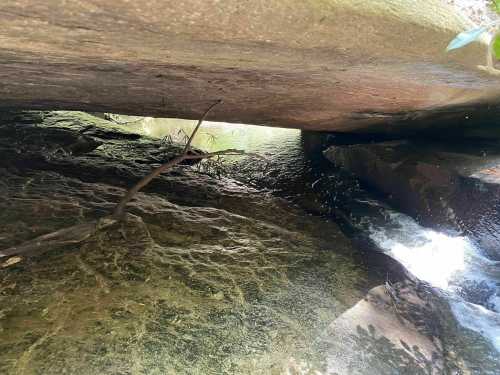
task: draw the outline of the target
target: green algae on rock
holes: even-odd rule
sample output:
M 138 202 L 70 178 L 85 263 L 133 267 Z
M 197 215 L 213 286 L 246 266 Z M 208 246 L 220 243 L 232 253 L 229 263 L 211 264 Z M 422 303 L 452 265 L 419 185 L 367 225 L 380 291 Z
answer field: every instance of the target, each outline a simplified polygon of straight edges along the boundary
M 103 230 L 82 245 L 51 251 L 0 271 L 1 340 L 0 372 L 10 374 L 64 373 L 141 374 L 187 373 L 214 374 L 279 372 L 297 363 L 304 363 L 311 368 L 320 370 L 324 365 L 323 355 L 314 348 L 314 340 L 333 319 L 362 296 L 382 274 L 375 276 L 354 258 L 351 245 L 334 224 L 306 217 L 300 210 L 290 207 L 283 201 L 240 184 L 198 175 L 185 166 L 170 175 L 162 176 L 147 192 L 138 194 L 131 206 L 132 214 L 120 230 Z M 7 152 L 2 162 L 0 242 L 2 246 L 97 217 L 114 205 L 123 193 L 123 187 L 142 175 L 159 156 L 158 141 L 121 139 L 119 133 L 106 144 L 102 134 L 113 134 L 102 128 L 82 132 L 102 145 L 77 155 L 57 151 L 62 140 L 71 144 L 71 136 L 51 138 L 51 134 L 60 134 L 73 116 L 74 126 L 88 118 L 83 114 L 55 113 L 40 117 L 48 127 L 23 133 L 17 120 L 15 129 L 32 140 L 23 144 L 3 139 L 2 150 Z M 25 151 L 11 158 L 7 155 L 23 147 Z M 0 128 L 5 136 L 9 131 L 4 123 Z
M 56 249 L 0 270 L 0 372 L 8 374 L 236 374 L 328 373 L 330 361 L 345 361 L 330 344 L 335 338 L 335 326 L 342 323 L 352 307 L 362 305 L 368 291 L 394 277 L 384 256 L 380 263 L 371 261 L 342 234 L 337 225 L 323 217 L 309 215 L 302 209 L 261 189 L 223 176 L 219 179 L 197 172 L 189 165 L 182 165 L 175 170 L 158 178 L 131 202 L 129 214 L 121 227 L 107 228 L 82 244 Z M 2 115 L 0 129 L 0 247 L 6 247 L 71 224 L 84 223 L 108 214 L 126 189 L 148 172 L 152 165 L 159 164 L 178 152 L 180 147 L 131 133 L 108 122 L 83 113 L 55 112 L 47 113 L 26 112 Z M 417 314 L 401 332 L 412 331 L 417 337 L 420 327 L 435 324 L 442 328 L 432 331 L 437 345 L 443 345 L 442 361 L 449 368 L 471 368 L 495 375 L 496 360 L 471 354 L 470 346 L 480 354 L 488 352 L 482 339 L 467 330 L 461 333 L 443 301 L 429 291 L 425 301 L 438 307 L 441 314 L 431 314 L 432 306 Z M 401 348 L 383 343 L 372 348 L 382 350 L 391 361 L 370 369 L 371 373 L 404 368 L 409 357 Z M 352 334 L 375 345 L 379 337 L 363 327 Z M 412 348 L 415 343 L 405 337 L 405 344 Z

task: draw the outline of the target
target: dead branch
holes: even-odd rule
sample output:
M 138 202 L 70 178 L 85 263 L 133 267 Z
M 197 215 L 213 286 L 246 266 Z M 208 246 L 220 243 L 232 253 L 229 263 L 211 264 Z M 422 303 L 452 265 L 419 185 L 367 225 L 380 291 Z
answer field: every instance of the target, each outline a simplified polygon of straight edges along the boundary
M 92 236 L 98 231 L 108 227 L 116 223 L 124 218 L 126 205 L 132 200 L 135 194 L 151 182 L 154 178 L 167 171 L 186 160 L 198 160 L 207 159 L 222 155 L 242 155 L 246 154 L 243 150 L 229 149 L 207 153 L 196 153 L 192 152 L 191 145 L 193 140 L 205 119 L 209 113 L 214 107 L 223 101 L 219 100 L 210 106 L 198 122 L 186 143 L 181 155 L 174 158 L 162 165 L 154 169 L 127 191 L 115 208 L 111 216 L 106 217 L 86 223 L 75 225 L 58 231 L 43 235 L 14 247 L 12 247 L 0 252 L 0 259 L 4 258 L 7 259 L 1 266 L 6 267 L 17 263 L 22 260 L 24 256 L 31 256 L 39 253 L 48 248 L 55 248 L 70 244 L 77 244 L 86 240 Z
M 15 256 L 19 258 L 14 262 L 8 260 L 2 264 L 2 268 L 17 263 L 24 258 L 19 256 L 22 255 L 28 257 L 35 254 L 39 254 L 48 248 L 52 249 L 67 245 L 80 243 L 86 240 L 95 234 L 99 230 L 106 228 L 116 223 L 115 219 L 108 217 L 86 223 L 79 224 L 69 227 L 47 234 L 40 236 L 16 246 L 0 251 L 0 259 L 7 258 Z
M 112 215 L 116 220 L 121 220 L 124 214 L 124 211 L 127 204 L 135 195 L 139 191 L 148 184 L 156 177 L 168 170 L 172 169 L 172 168 L 186 159 L 186 155 L 182 155 L 172 159 L 168 162 L 155 169 L 149 174 L 136 183 L 132 188 L 127 191 L 125 195 L 122 199 L 117 205 Z
M 121 220 L 124 214 L 126 206 L 135 195 L 138 192 L 155 178 L 161 174 L 171 169 L 175 166 L 183 162 L 184 160 L 203 159 L 215 156 L 215 154 L 190 154 L 191 148 L 191 144 L 201 125 L 209 113 L 214 107 L 222 102 L 222 100 L 218 100 L 207 109 L 197 124 L 186 143 L 181 155 L 174 158 L 152 171 L 138 182 L 130 189 L 127 192 L 120 202 L 117 205 L 112 215 L 117 220 Z
M 221 101 L 223 100 L 218 100 L 213 104 L 209 107 L 200 119 L 197 124 L 191 135 L 186 143 L 182 154 L 185 155 L 191 150 L 191 144 L 194 138 L 203 122 L 214 107 L 223 102 Z
M 206 159 L 222 155 L 242 155 L 246 153 L 243 150 L 231 149 L 224 150 L 210 153 L 194 154 L 183 154 L 171 160 L 150 172 L 148 175 L 143 178 L 130 189 L 128 191 L 116 207 L 112 215 L 116 220 L 120 220 L 123 216 L 125 211 L 124 212 L 126 206 L 135 195 L 138 192 L 155 178 L 161 174 L 171 169 L 185 160 L 197 160 Z

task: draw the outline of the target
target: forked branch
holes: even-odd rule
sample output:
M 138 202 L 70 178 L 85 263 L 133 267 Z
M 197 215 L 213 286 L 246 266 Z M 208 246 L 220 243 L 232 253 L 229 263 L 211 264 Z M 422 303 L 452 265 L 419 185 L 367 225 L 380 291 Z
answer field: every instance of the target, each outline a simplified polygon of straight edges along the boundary
M 126 206 L 135 195 L 138 192 L 147 185 L 155 178 L 161 174 L 171 169 L 185 160 L 192 159 L 203 159 L 215 156 L 214 154 L 190 154 L 192 142 L 203 122 L 214 107 L 222 102 L 220 99 L 208 108 L 198 122 L 196 126 L 188 139 L 181 155 L 174 158 L 152 171 L 138 182 L 130 189 L 128 191 L 116 207 L 112 215 L 117 220 L 121 220 L 124 214 Z M 220 156 L 223 153 L 219 153 Z
M 139 191 L 151 182 L 154 178 L 167 171 L 186 160 L 198 160 L 207 159 L 222 155 L 241 155 L 246 154 L 243 150 L 229 149 L 207 153 L 194 153 L 191 148 L 192 142 L 206 117 L 214 107 L 223 101 L 219 100 L 210 106 L 198 122 L 186 143 L 181 155 L 177 156 L 158 167 L 154 169 L 128 190 L 120 201 L 116 206 L 112 214 L 99 220 L 77 225 L 62 229 L 58 231 L 43 235 L 14 247 L 9 248 L 0 252 L 0 258 L 8 260 L 0 264 L 5 267 L 15 264 L 22 260 L 24 256 L 31 256 L 47 250 L 47 248 L 55 248 L 69 244 L 77 244 L 82 242 L 94 235 L 97 231 L 111 226 L 121 220 L 125 217 L 125 209 L 127 205 Z

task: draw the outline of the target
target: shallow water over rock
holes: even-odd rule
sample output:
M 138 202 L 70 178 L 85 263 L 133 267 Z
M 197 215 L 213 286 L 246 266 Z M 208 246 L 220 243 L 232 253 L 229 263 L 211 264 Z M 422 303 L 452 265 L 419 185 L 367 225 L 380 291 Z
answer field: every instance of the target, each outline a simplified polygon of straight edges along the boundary
M 205 128 L 206 133 L 199 138 L 199 146 L 216 148 L 227 145 L 227 139 L 233 137 L 238 146 L 265 156 L 265 160 L 252 156 L 229 162 L 228 173 L 235 178 L 258 187 L 270 189 L 275 195 L 281 196 L 305 209 L 311 214 L 332 218 L 341 225 L 343 232 L 354 239 L 357 247 L 368 250 L 363 259 L 370 259 L 374 251 L 382 251 L 401 263 L 413 276 L 431 286 L 440 297 L 426 302 L 440 310 L 441 318 L 431 318 L 435 312 L 429 311 L 419 314 L 429 321 L 441 321 L 441 340 L 447 341 L 447 351 L 461 353 L 453 358 L 448 358 L 445 366 L 451 373 L 458 355 L 473 373 L 495 373 L 499 371 L 498 353 L 500 333 L 499 329 L 498 298 L 499 263 L 488 258 L 488 249 L 479 245 L 465 225 L 462 233 L 435 228 L 424 227 L 414 219 L 394 210 L 394 198 L 382 195 L 371 186 L 362 184 L 350 174 L 326 162 L 320 153 L 328 144 L 345 145 L 375 140 L 341 135 L 319 136 L 309 132 L 300 134 L 286 129 L 265 129 L 254 127 L 209 123 Z M 407 165 L 419 154 L 432 158 L 437 151 L 441 152 L 438 168 L 446 172 L 446 163 L 468 168 L 462 173 L 473 174 L 473 170 L 490 168 L 498 149 L 494 141 L 470 144 L 456 141 L 452 144 L 429 140 L 419 140 L 420 151 L 400 157 Z M 494 193 L 489 195 L 477 183 L 480 194 L 472 194 L 476 198 L 461 204 L 473 209 L 474 215 L 462 207 L 460 219 L 462 223 L 473 222 L 477 217 L 482 218 L 476 230 L 494 233 L 496 216 L 488 214 L 494 210 L 497 198 Z M 171 128 L 188 130 L 195 124 L 180 120 L 145 119 L 132 124 L 134 130 L 158 137 L 179 134 Z M 404 358 L 396 355 L 398 343 L 393 343 L 392 350 L 379 344 L 385 333 L 378 332 L 373 339 L 379 343 L 373 347 L 374 362 L 367 368 L 359 358 L 369 355 L 358 348 L 358 360 L 352 359 L 359 373 L 374 367 L 381 373 L 387 373 L 383 351 L 391 353 L 404 363 Z M 410 310 L 418 311 L 411 298 L 406 300 L 404 294 L 398 298 L 398 306 L 404 301 Z M 451 184 L 448 189 L 457 188 L 463 198 L 470 195 L 464 187 Z M 368 332 L 372 314 L 363 315 L 364 330 Z M 386 317 L 392 315 L 391 309 L 381 309 Z M 435 201 L 433 209 L 441 207 L 443 201 Z M 351 147 L 370 148 L 368 144 L 359 144 Z M 360 158 L 360 162 L 368 162 L 374 158 Z M 397 371 L 417 371 L 400 368 Z M 351 350 L 341 345 L 341 350 Z M 347 373 L 355 373 L 351 367 Z M 383 175 L 377 181 L 384 181 Z M 409 325 L 415 324 L 409 319 Z M 384 202 L 392 204 L 392 208 Z M 398 328 L 396 332 L 404 332 Z
M 266 169 L 251 158 L 229 164 L 229 174 L 245 182 L 229 177 L 216 178 L 187 164 L 157 179 L 133 200 L 125 223 L 102 231 L 81 245 L 48 250 L 23 262 L 0 269 L 0 373 L 15 374 L 381 374 L 421 374 L 468 371 L 475 374 L 495 374 L 498 366 L 487 341 L 482 337 L 457 325 L 446 301 L 428 287 L 407 279 L 403 268 L 383 254 L 368 252 L 344 235 L 335 222 L 300 208 L 321 208 L 321 204 L 296 193 L 301 189 L 314 198 L 311 176 L 322 171 L 302 152 L 298 135 L 282 140 L 283 149 L 268 154 Z M 0 128 L 0 250 L 48 232 L 106 215 L 120 198 L 126 188 L 149 171 L 152 166 L 170 158 L 178 149 L 175 145 L 129 133 L 121 127 L 79 112 L 4 114 Z M 360 189 L 337 176 L 337 185 L 349 187 L 339 197 Z M 279 174 L 285 164 L 293 162 L 288 175 Z M 294 187 L 285 187 L 285 176 Z
M 332 222 L 306 216 L 303 211 L 289 206 L 285 201 L 228 179 L 219 180 L 198 174 L 186 167 L 159 179 L 149 192 L 139 194 L 131 207 L 131 215 L 122 227 L 101 232 L 85 244 L 48 252 L 0 271 L 1 340 L 0 372 L 16 374 L 78 373 L 82 374 L 249 373 L 280 373 L 295 366 L 321 371 L 325 364 L 325 354 L 317 348 L 315 340 L 333 320 L 362 297 L 369 288 L 383 282 L 385 275 L 382 270 L 368 270 L 350 242 Z M 45 118 L 45 128 L 36 137 L 36 129 L 30 129 L 31 141 L 17 144 L 11 139 L 3 153 L 0 210 L 0 244 L 6 247 L 48 232 L 102 215 L 118 201 L 124 190 L 111 184 L 127 185 L 150 168 L 141 161 L 141 143 L 150 142 L 154 151 L 154 141 L 137 141 L 129 155 L 125 150 L 125 141 L 115 140 L 82 155 L 70 155 L 53 142 L 55 134 L 64 134 L 64 124 L 70 117 L 53 115 Z M 20 150 L 15 164 L 7 153 Z M 3 126 L 4 141 L 9 130 Z
M 297 213 L 281 210 L 292 227 L 286 230 L 272 223 L 238 215 L 221 209 L 177 206 L 159 197 L 141 195 L 134 205 L 134 215 L 121 229 L 102 233 L 78 248 L 69 248 L 37 257 L 30 262 L 2 272 L 2 371 L 17 373 L 57 373 L 61 370 L 72 373 L 130 373 L 162 373 L 190 368 L 192 373 L 223 373 L 285 366 L 292 359 L 314 363 L 313 338 L 332 320 L 363 295 L 363 285 L 367 286 L 367 271 L 348 255 L 341 255 L 351 247 L 332 224 L 329 238 L 319 238 L 305 228 L 293 228 Z M 9 215 L 9 227 L 1 233 L 4 241 L 17 234 L 14 227 L 32 226 L 28 217 L 44 218 L 45 230 L 60 228 L 67 220 L 82 219 L 93 211 L 93 207 L 116 199 L 120 190 L 101 184 L 85 184 L 54 173 L 42 172 L 16 178 L 9 177 L 10 194 L 6 197 L 2 215 Z M 61 189 L 47 189 L 47 184 Z

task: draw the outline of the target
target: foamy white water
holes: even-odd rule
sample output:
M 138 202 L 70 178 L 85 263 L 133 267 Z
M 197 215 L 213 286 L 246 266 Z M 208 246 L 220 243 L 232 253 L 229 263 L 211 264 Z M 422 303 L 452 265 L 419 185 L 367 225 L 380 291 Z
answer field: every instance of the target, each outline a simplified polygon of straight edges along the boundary
M 385 223 L 364 223 L 370 237 L 376 245 L 407 268 L 415 277 L 447 292 L 450 296 L 449 303 L 458 322 L 464 327 L 479 333 L 490 341 L 500 353 L 500 295 L 497 284 L 500 280 L 500 263 L 488 259 L 482 255 L 480 250 L 466 237 L 438 232 L 421 226 L 409 216 L 389 210 L 387 210 Z M 468 297 L 480 300 L 484 300 L 483 306 L 467 301 Z M 477 287 L 471 291 L 466 290 L 472 285 Z M 478 293 L 484 294 L 478 297 Z
M 455 316 L 460 323 L 462 325 L 467 328 L 479 333 L 490 340 L 497 350 L 500 352 L 500 314 L 487 309 L 481 306 L 469 303 L 468 303 L 460 299 L 458 300 L 451 300 L 450 305 Z

